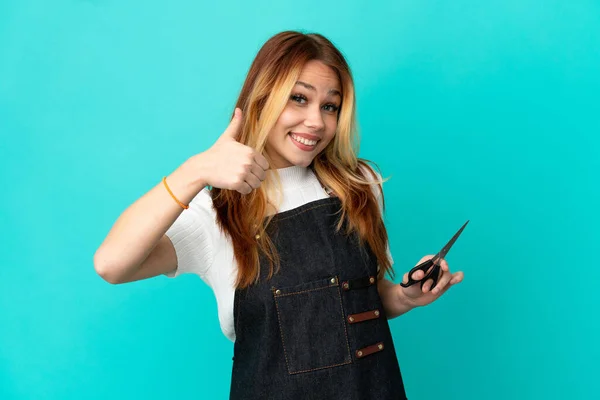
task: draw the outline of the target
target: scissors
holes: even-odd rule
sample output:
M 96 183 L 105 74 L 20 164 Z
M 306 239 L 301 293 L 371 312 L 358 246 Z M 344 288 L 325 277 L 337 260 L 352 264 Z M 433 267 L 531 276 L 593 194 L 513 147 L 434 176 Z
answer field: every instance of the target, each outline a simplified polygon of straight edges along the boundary
M 440 276 L 440 272 L 441 266 L 437 263 L 445 257 L 466 226 L 470 222 L 468 220 L 441 250 L 432 258 L 412 268 L 408 274 L 408 283 L 399 283 L 403 287 L 409 287 L 416 283 L 421 282 L 421 289 L 427 280 L 431 279 L 433 283 L 430 288 L 431 291 L 436 285 Z M 414 280 L 411 275 L 420 269 L 426 274 L 421 280 Z

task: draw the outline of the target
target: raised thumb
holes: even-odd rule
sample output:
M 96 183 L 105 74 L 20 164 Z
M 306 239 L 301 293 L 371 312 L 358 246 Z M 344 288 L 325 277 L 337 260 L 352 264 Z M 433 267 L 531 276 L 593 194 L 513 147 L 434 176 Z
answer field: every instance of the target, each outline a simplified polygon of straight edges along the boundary
M 226 137 L 234 139 L 237 139 L 240 133 L 241 124 L 242 120 L 242 110 L 236 107 L 234 113 L 234 115 L 228 126 L 222 135 L 222 137 Z

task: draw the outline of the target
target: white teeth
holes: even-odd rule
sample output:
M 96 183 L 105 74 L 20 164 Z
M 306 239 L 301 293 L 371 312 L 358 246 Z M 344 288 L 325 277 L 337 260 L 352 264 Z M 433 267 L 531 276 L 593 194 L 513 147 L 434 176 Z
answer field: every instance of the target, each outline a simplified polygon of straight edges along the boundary
M 309 146 L 313 146 L 316 145 L 317 141 L 313 140 L 309 140 L 298 136 L 294 134 L 291 134 L 291 137 L 298 142 Z

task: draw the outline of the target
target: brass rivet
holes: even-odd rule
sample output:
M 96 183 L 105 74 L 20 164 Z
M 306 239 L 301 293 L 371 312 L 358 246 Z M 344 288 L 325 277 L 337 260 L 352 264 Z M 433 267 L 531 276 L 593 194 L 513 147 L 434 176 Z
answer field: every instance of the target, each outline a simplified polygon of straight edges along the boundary
M 349 321 L 352 322 L 354 321 L 354 318 L 353 317 L 349 317 Z
M 348 283 L 344 283 L 343 285 L 344 289 L 348 289 L 349 286 Z
M 281 290 L 277 289 L 275 292 L 275 294 L 279 295 L 281 292 Z
M 379 344 L 378 347 L 380 350 L 383 349 L 383 345 L 381 344 Z
M 260 239 L 260 235 L 258 233 L 255 237 L 257 240 Z
M 375 280 L 373 276 L 372 278 L 371 276 L 370 281 L 371 284 L 375 282 Z
M 331 278 L 330 282 L 333 284 L 336 283 L 336 278 Z
M 374 312 L 375 316 L 379 316 L 379 311 L 377 310 Z
M 358 353 L 357 353 L 359 357 L 362 357 L 363 354 L 362 351 L 358 351 Z

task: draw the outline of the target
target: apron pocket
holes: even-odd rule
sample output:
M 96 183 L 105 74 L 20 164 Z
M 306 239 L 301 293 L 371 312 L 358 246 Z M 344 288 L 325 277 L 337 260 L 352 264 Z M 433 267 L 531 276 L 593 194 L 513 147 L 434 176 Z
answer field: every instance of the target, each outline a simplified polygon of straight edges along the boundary
M 328 278 L 289 287 L 276 288 L 272 289 L 278 317 L 278 321 L 287 368 L 290 374 L 295 374 L 333 367 L 351 363 L 351 359 L 348 338 L 342 305 L 339 283 L 337 276 Z

